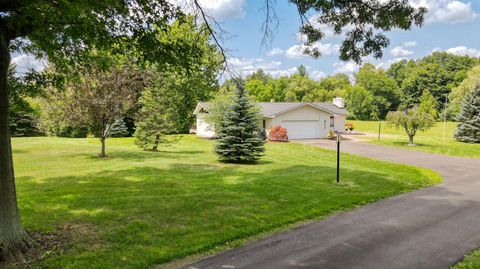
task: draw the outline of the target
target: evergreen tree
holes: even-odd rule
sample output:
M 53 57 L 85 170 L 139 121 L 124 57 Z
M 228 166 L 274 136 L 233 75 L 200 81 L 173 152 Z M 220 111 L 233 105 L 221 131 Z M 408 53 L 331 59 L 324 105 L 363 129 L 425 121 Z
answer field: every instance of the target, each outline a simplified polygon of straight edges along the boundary
M 264 146 L 265 140 L 261 138 L 262 132 L 258 110 L 250 99 L 242 84 L 238 84 L 236 94 L 230 109 L 226 111 L 220 123 L 221 127 L 218 133 L 218 140 L 215 146 L 215 151 L 219 156 L 221 161 L 236 162 L 253 162 L 259 159 L 262 155 L 264 151 Z
M 457 119 L 460 123 L 455 131 L 454 135 L 456 139 L 463 142 L 474 143 L 480 143 L 480 86 L 478 86 L 470 92 L 463 101 L 460 113 L 457 117 Z
M 136 123 L 136 129 L 135 133 L 136 141 L 135 140 L 136 145 L 146 150 L 150 150 L 157 151 L 159 143 L 166 143 L 167 141 L 164 136 L 166 134 L 172 133 L 176 131 L 175 127 L 176 121 L 175 121 L 177 109 L 174 103 L 174 92 L 169 91 L 162 87 L 159 87 L 159 81 L 156 81 L 152 87 L 148 88 L 143 92 L 139 102 L 141 106 Z
M 128 135 L 129 134 L 128 129 L 123 119 L 118 119 L 114 121 L 110 128 L 110 137 L 124 137 Z

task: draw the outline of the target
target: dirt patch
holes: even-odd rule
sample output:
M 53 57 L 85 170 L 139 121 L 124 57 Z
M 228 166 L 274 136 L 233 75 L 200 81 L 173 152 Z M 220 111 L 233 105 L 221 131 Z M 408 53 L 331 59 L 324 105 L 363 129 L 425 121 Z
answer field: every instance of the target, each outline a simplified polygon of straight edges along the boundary
M 0 269 L 27 269 L 31 268 L 45 260 L 52 257 L 59 256 L 68 251 L 72 248 L 73 243 L 88 243 L 90 248 L 98 248 L 102 245 L 98 235 L 93 226 L 86 224 L 64 224 L 63 226 L 59 226 L 54 232 L 28 232 L 34 243 L 34 248 L 30 251 L 24 254 L 25 263 L 18 263 L 0 264 Z

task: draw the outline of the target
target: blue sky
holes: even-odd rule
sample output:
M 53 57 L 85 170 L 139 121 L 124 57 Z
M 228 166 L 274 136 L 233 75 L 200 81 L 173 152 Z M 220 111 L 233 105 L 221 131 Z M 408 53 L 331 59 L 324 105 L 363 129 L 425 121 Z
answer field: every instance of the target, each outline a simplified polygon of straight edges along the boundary
M 317 60 L 301 54 L 301 42 L 297 37 L 300 21 L 293 5 L 289 4 L 287 0 L 278 0 L 275 7 L 280 21 L 277 33 L 268 47 L 261 46 L 262 35 L 261 26 L 265 16 L 263 12 L 264 0 L 199 0 L 210 15 L 216 18 L 221 24 L 222 29 L 228 32 L 232 36 L 225 41 L 224 45 L 229 51 L 229 64 L 239 75 L 246 75 L 260 68 L 270 73 L 274 76 L 289 75 L 295 72 L 297 66 L 302 64 L 306 66 L 312 78 L 316 79 L 339 72 L 352 73 L 358 70 L 358 65 L 350 62 L 341 62 L 338 58 L 338 48 L 341 39 L 331 35 L 316 45 L 324 55 Z M 401 59 L 413 59 L 420 58 L 436 50 L 447 51 L 456 54 L 480 57 L 480 1 L 450 0 L 409 0 L 414 6 L 424 6 L 428 8 L 425 25 L 420 28 L 416 27 L 409 31 L 395 30 L 386 34 L 390 39 L 390 46 L 384 50 L 384 56 L 381 60 L 364 59 L 386 69 L 392 63 Z M 17 64 L 17 71 L 21 73 L 30 68 L 37 68 L 45 64 L 27 55 L 13 55 L 12 62 Z M 171 0 L 184 4 L 192 0 Z
M 211 15 L 221 22 L 222 28 L 233 36 L 225 42 L 225 47 L 230 50 L 230 64 L 239 73 L 245 75 L 261 68 L 276 76 L 292 74 L 300 63 L 306 65 L 312 78 L 318 78 L 339 72 L 353 73 L 359 68 L 353 63 L 346 63 L 338 60 L 338 48 L 341 38 L 332 36 L 323 40 L 317 45 L 323 53 L 322 58 L 316 59 L 301 55 L 299 48 L 302 43 L 296 38 L 300 22 L 294 7 L 286 1 L 277 0 L 276 8 L 280 21 L 277 34 L 269 47 L 261 46 L 262 35 L 261 27 L 264 14 L 262 9 L 264 1 L 258 0 L 202 0 L 203 4 Z M 379 66 L 386 68 L 393 62 L 403 59 L 416 59 L 429 54 L 435 50 L 447 51 L 456 54 L 480 57 L 480 1 L 438 0 L 410 0 L 413 5 L 420 6 L 425 6 L 429 9 L 424 26 L 420 28 L 416 27 L 409 31 L 395 30 L 386 34 L 390 39 L 390 46 L 384 50 L 384 56 L 381 60 L 365 59 Z

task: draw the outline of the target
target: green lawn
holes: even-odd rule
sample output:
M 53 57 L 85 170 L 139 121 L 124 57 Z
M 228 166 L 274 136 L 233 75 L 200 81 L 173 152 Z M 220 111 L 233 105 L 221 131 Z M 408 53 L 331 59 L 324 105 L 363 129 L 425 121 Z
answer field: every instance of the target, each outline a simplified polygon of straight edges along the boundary
M 463 261 L 459 263 L 452 267 L 452 269 L 479 269 L 480 267 L 480 250 L 475 250 L 477 251 L 474 251 L 465 257 Z
M 433 128 L 425 132 L 420 132 L 415 136 L 414 141 L 417 146 L 414 147 L 408 146 L 408 137 L 404 131 L 387 126 L 385 122 L 382 122 L 381 135 L 381 139 L 379 142 L 377 138 L 379 123 L 374 121 L 351 121 L 347 120 L 347 122 L 353 122 L 355 129 L 359 132 L 365 132 L 375 134 L 371 136 L 358 136 L 361 138 L 365 138 L 373 143 L 404 148 L 429 152 L 456 156 L 473 157 L 480 157 L 480 144 L 473 144 L 458 142 L 453 138 L 453 134 L 456 127 L 457 123 L 453 122 L 447 122 L 445 130 L 445 141 L 443 138 L 443 122 L 437 122 Z
M 212 150 L 212 142 L 185 135 L 178 143 L 159 152 L 144 152 L 135 147 L 131 138 L 108 139 L 107 144 L 108 159 L 96 158 L 100 145 L 98 139 L 34 138 L 13 138 L 15 167 L 22 220 L 29 231 L 54 233 L 66 226 L 73 237 L 72 246 L 61 255 L 47 254 L 40 268 L 145 268 L 195 254 L 218 251 L 306 220 L 316 219 L 386 197 L 430 185 L 440 181 L 439 175 L 429 170 L 394 164 L 348 155 L 343 156 L 342 184 L 335 184 L 335 153 L 310 146 L 291 143 L 271 143 L 267 145 L 266 155 L 258 165 L 240 165 L 219 163 Z

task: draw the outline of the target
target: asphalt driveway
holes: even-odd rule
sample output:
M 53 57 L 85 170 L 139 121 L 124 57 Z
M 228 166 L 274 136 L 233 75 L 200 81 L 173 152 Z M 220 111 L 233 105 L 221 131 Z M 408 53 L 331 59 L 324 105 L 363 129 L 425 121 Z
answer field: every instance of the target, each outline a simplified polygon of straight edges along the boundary
M 269 268 L 273 269 L 288 268 L 339 268 L 343 269 L 358 268 L 447 268 L 461 259 L 463 255 L 480 246 L 480 159 L 454 157 L 349 141 L 344 141 L 342 145 L 342 151 L 372 158 L 424 167 L 438 171 L 444 178 L 444 182 L 439 185 L 393 197 L 344 213 L 251 243 L 241 247 L 205 259 L 184 268 Z M 334 142 L 326 140 L 302 140 L 297 142 L 326 148 L 335 149 Z

